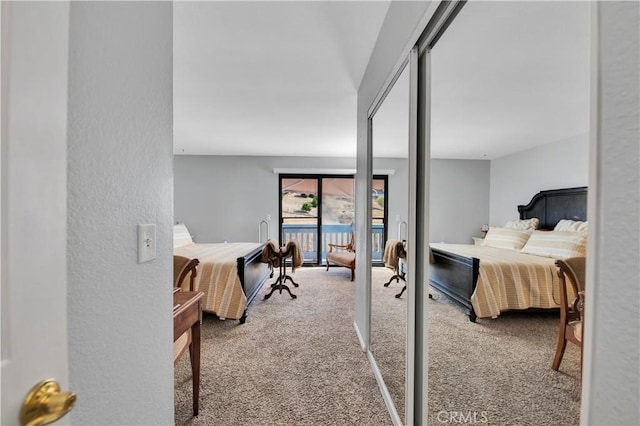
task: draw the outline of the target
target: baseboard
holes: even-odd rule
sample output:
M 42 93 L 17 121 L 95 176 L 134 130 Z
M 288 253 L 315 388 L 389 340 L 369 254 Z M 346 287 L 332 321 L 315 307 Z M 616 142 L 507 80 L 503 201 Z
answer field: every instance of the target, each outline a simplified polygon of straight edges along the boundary
M 378 384 L 381 394 L 386 406 L 394 426 L 403 426 L 402 422 L 398 414 L 397 410 L 386 385 L 373 355 L 370 351 L 367 351 L 367 355 L 376 380 Z
M 361 334 L 358 326 L 356 322 L 354 321 L 353 325 L 359 342 L 362 350 L 364 352 L 367 350 L 365 344 L 364 340 Z

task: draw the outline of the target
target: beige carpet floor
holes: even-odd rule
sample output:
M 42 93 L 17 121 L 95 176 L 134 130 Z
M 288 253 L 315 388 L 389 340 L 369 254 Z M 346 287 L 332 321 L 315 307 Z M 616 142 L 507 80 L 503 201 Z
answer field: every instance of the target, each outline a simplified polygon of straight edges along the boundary
M 191 382 L 189 356 L 183 356 L 175 366 L 175 424 L 235 426 L 250 425 L 390 425 L 390 419 L 365 353 L 361 349 L 354 330 L 354 283 L 350 281 L 350 271 L 345 268 L 331 268 L 329 272 L 321 268 L 299 268 L 291 275 L 300 286 L 292 289 L 297 298 L 292 300 L 286 292 L 273 294 L 269 300 L 262 299 L 271 289 L 266 284 L 249 307 L 247 322 L 240 326 L 237 321 L 221 321 L 210 315 L 204 316 L 202 332 L 202 362 L 200 415 L 195 419 L 191 417 Z
M 476 418 L 476 423 L 495 425 L 578 425 L 580 401 L 580 350 L 569 342 L 559 371 L 551 370 L 551 363 L 555 352 L 559 321 L 558 312 L 510 312 L 493 319 L 479 319 L 475 324 L 469 321 L 462 306 L 436 290 L 430 289 L 433 299 L 429 301 L 429 373 L 428 394 L 429 424 L 435 425 Z M 404 284 L 394 282 L 388 287 L 382 286 L 394 274 L 386 268 L 374 268 L 372 275 L 372 350 L 390 393 L 402 418 L 404 409 L 404 356 L 405 334 L 397 332 L 406 328 L 406 294 L 400 299 L 394 298 Z
M 365 355 L 360 349 L 353 327 L 353 307 L 354 287 L 346 268 L 300 268 L 292 276 L 301 285 L 293 291 L 299 297 L 293 300 L 284 292 L 264 301 L 263 297 L 270 289 L 266 285 L 250 306 L 246 324 L 239 326 L 237 321 L 221 321 L 211 315 L 205 315 L 203 323 L 200 415 L 196 419 L 191 416 L 191 380 L 188 356 L 184 356 L 175 366 L 175 422 L 180 425 L 391 425 L 390 419 Z M 468 321 L 462 308 L 433 289 L 434 298 L 429 307 L 429 423 L 437 425 L 453 416 L 458 420 L 475 415 L 476 423 L 495 425 L 578 425 L 580 390 L 579 350 L 569 344 L 559 372 L 551 371 L 550 364 L 555 350 L 558 322 L 557 314 L 508 314 L 493 320 L 480 320 L 474 324 Z M 387 268 L 374 268 L 372 275 L 372 341 L 374 354 L 401 414 L 403 409 L 406 292 L 402 299 L 393 298 L 402 286 L 394 282 L 387 289 L 381 285 L 393 274 Z

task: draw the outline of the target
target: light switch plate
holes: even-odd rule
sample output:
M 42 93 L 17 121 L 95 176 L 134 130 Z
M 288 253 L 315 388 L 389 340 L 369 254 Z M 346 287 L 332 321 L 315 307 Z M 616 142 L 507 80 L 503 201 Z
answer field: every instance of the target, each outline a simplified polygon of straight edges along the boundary
M 156 258 L 156 224 L 138 224 L 138 263 L 143 263 L 152 260 Z

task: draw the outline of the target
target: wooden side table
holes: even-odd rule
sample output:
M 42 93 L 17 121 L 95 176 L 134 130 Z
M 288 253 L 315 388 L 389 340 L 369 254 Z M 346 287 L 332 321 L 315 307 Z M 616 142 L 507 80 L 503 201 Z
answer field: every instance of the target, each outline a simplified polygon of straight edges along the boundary
M 189 348 L 192 371 L 193 397 L 193 415 L 197 417 L 199 409 L 200 366 L 201 326 L 201 318 L 202 314 L 201 301 L 204 293 L 200 292 L 182 292 L 178 291 L 173 294 L 174 302 L 173 316 L 174 320 L 174 342 L 190 329 L 191 331 L 191 341 Z

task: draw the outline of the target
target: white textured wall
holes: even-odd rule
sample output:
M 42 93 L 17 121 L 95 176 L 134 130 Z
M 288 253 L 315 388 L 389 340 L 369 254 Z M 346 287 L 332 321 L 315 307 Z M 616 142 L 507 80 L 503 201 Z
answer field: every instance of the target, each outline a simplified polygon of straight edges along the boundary
M 472 236 L 479 236 L 482 225 L 488 223 L 489 217 L 489 189 L 490 163 L 486 160 L 456 160 L 432 159 L 430 164 L 429 237 L 431 242 L 440 242 L 466 244 L 472 244 Z
M 78 403 L 71 414 L 72 424 L 111 424 L 148 425 L 173 424 L 172 291 L 172 4 L 168 2 L 71 2 L 69 51 L 68 228 L 68 299 L 70 388 L 78 394 Z M 136 226 L 141 223 L 156 223 L 157 259 L 143 264 L 137 264 Z
M 490 224 L 494 226 L 503 226 L 507 221 L 519 218 L 517 206 L 527 204 L 536 193 L 543 190 L 588 186 L 589 166 L 589 138 L 587 133 L 569 139 L 553 142 L 534 148 L 496 159 L 491 160 L 490 211 Z
M 597 94 L 600 100 L 600 107 L 597 119 L 599 147 L 592 157 L 593 172 L 590 178 L 590 209 L 595 209 L 597 220 L 590 228 L 589 252 L 595 254 L 596 264 L 588 264 L 590 284 L 587 288 L 586 329 L 591 331 L 585 341 L 585 369 L 583 379 L 583 409 L 581 423 L 593 425 L 640 425 L 640 332 L 640 249 L 639 245 L 640 227 L 640 105 L 640 57 L 640 2 L 599 2 L 598 43 L 600 53 L 598 59 L 599 83 Z

